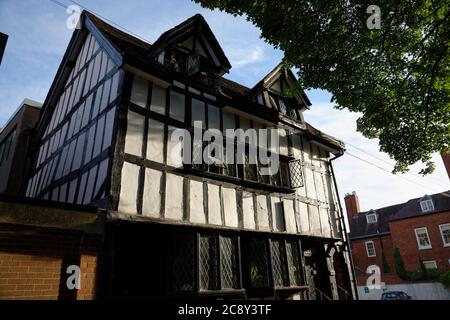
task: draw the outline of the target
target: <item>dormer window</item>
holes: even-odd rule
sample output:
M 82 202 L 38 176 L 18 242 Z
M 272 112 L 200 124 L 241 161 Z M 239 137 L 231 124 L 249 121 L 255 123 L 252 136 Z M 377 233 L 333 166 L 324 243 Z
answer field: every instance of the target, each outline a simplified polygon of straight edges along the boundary
M 420 203 L 421 209 L 423 213 L 434 211 L 434 206 L 433 202 L 431 198 L 427 198 L 420 201 Z
M 374 211 L 370 211 L 366 216 L 367 223 L 370 224 L 377 223 L 377 215 Z

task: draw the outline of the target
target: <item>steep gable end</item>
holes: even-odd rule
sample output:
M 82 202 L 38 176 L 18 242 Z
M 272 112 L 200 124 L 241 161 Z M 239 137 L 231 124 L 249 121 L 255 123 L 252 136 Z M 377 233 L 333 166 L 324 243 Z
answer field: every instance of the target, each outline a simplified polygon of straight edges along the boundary
M 201 15 L 197 14 L 183 22 L 177 26 L 165 32 L 158 38 L 149 51 L 149 58 L 153 58 L 161 63 L 167 62 L 173 64 L 175 58 L 180 65 L 180 59 L 183 66 L 179 65 L 180 71 L 183 71 L 183 68 L 189 68 L 187 65 L 189 59 L 199 59 L 195 56 L 200 56 L 205 61 L 209 61 L 211 68 L 213 68 L 215 73 L 222 75 L 231 69 L 231 65 L 206 21 Z M 180 50 L 186 53 L 186 57 L 180 57 Z

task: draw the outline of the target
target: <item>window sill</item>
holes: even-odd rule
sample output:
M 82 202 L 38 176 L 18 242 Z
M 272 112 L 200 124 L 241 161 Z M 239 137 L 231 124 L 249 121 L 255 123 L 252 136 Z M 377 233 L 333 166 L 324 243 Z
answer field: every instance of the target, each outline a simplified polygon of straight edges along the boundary
M 430 247 L 419 247 L 418 250 L 427 250 L 432 249 L 431 245 Z

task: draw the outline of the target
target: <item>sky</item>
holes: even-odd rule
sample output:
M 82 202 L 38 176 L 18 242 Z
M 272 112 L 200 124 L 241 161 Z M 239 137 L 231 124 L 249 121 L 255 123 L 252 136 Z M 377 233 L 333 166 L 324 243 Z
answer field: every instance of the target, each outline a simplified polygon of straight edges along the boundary
M 345 194 L 354 191 L 358 193 L 362 210 L 369 210 L 404 202 L 410 199 L 444 191 L 450 190 L 450 181 L 445 171 L 440 155 L 434 155 L 436 169 L 434 173 L 425 177 L 417 175 L 423 165 L 417 164 L 411 167 L 411 173 L 403 175 L 394 175 L 390 173 L 394 163 L 386 154 L 379 152 L 378 140 L 368 140 L 355 130 L 359 114 L 334 109 L 331 101 L 331 93 L 319 90 L 308 90 L 307 94 L 312 103 L 311 109 L 304 113 L 305 120 L 317 128 L 345 142 L 347 146 L 347 154 L 333 162 L 342 203 Z M 0 69 L 0 128 L 4 125 L 11 115 L 26 97 L 43 103 L 68 44 L 73 31 L 67 28 L 66 21 L 70 16 L 64 8 L 49 0 L 0 0 L 0 31 L 9 35 L 9 39 Z M 201 13 L 207 21 L 231 63 L 232 69 L 225 77 L 250 87 L 254 85 L 279 63 L 283 56 L 282 52 L 265 43 L 260 37 L 260 30 L 242 17 L 237 17 L 215 10 L 204 9 L 199 5 L 188 0 L 165 1 L 157 0 L 144 1 L 140 0 L 79 0 L 77 3 L 106 18 L 151 43 L 163 32 L 197 13 Z M 69 0 L 53 0 L 67 5 L 74 4 Z M 374 164 L 369 164 L 352 156 L 356 156 Z

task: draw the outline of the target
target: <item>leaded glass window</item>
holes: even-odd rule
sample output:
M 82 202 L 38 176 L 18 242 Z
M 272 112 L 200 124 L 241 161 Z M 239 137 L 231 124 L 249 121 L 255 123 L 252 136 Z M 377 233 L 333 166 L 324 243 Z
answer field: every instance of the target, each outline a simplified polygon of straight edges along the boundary
M 220 258 L 221 280 L 221 285 L 222 289 L 227 289 L 232 288 L 236 289 L 240 287 L 238 279 L 238 272 L 237 247 L 236 238 L 228 237 L 220 237 Z
M 200 239 L 199 265 L 200 271 L 200 289 L 205 290 L 214 290 L 218 289 L 218 282 L 217 249 L 217 238 L 214 236 L 201 236 Z
M 298 243 L 297 243 L 293 241 L 289 241 L 287 242 L 286 243 L 286 249 L 288 264 L 289 278 L 290 282 L 290 286 L 300 286 L 301 284 L 301 277 L 300 258 L 298 246 Z
M 271 247 L 272 269 L 273 273 L 274 287 L 284 287 L 289 286 L 289 282 L 288 275 L 286 271 L 287 264 L 285 255 L 284 250 L 284 245 L 282 241 L 278 240 L 270 240 Z
M 178 237 L 175 239 L 173 251 L 173 289 L 176 291 L 193 291 L 195 286 L 195 242 L 193 237 L 184 236 L 186 237 Z
M 269 265 L 268 254 L 265 240 L 253 239 L 248 242 L 249 267 L 251 287 L 256 288 L 266 288 L 270 286 L 269 279 Z

